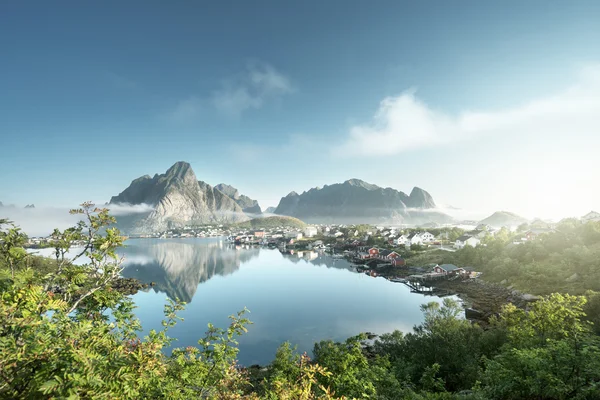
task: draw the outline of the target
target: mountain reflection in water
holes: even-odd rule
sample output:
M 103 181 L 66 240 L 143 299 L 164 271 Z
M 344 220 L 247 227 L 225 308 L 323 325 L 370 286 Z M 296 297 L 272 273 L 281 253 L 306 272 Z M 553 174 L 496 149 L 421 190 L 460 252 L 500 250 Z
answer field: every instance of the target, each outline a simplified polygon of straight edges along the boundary
M 210 239 L 195 239 L 140 239 L 128 241 L 121 253 L 125 258 L 122 275 L 128 278 L 134 278 L 145 283 L 155 283 L 152 288 L 156 291 L 166 293 L 169 298 L 173 299 L 177 298 L 187 303 L 191 302 L 199 284 L 204 282 L 216 275 L 225 276 L 233 273 L 239 269 L 241 264 L 248 262 L 259 255 L 261 248 L 250 246 L 229 244 L 220 238 Z M 314 251 L 291 251 L 282 253 L 283 257 L 294 263 L 306 262 L 316 266 L 351 270 L 355 268 L 345 260 L 331 258 Z M 279 251 L 266 249 L 262 251 Z
M 241 264 L 258 256 L 260 249 L 256 248 L 237 248 L 219 239 L 207 239 L 197 240 L 142 239 L 134 241 L 128 241 L 122 253 L 125 257 L 122 275 L 129 278 L 135 278 L 145 283 L 154 282 L 154 290 L 166 293 L 172 299 L 179 299 L 187 303 L 191 302 L 199 284 L 208 280 L 216 275 L 228 275 L 238 270 Z

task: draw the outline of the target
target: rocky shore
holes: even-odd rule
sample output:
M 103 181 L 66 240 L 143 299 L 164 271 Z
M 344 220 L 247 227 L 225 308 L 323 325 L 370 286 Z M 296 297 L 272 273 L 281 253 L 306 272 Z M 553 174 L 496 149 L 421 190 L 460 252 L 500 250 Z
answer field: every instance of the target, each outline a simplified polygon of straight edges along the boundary
M 511 303 L 520 308 L 526 309 L 529 303 L 538 299 L 537 296 L 522 293 L 509 287 L 483 280 L 479 279 L 445 279 L 430 281 L 429 285 L 443 293 L 453 294 L 461 298 L 467 310 L 466 315 L 468 319 L 487 320 L 491 316 L 499 313 L 503 305 Z M 387 279 L 396 278 L 405 278 L 412 274 L 424 272 L 421 268 L 409 267 L 394 267 L 390 265 L 381 266 L 375 270 L 377 276 L 381 276 Z M 358 266 L 357 271 L 367 271 L 370 269 L 366 266 Z

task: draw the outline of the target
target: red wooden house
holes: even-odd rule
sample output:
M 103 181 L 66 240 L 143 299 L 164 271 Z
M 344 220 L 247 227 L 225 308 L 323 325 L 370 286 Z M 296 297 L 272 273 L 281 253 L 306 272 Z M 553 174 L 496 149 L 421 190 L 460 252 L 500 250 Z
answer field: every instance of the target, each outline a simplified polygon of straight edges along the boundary
M 406 263 L 404 259 L 400 257 L 399 257 L 391 259 L 391 262 L 393 266 L 404 266 Z
M 379 255 L 379 249 L 374 247 L 368 250 L 368 252 L 371 258 L 377 258 Z

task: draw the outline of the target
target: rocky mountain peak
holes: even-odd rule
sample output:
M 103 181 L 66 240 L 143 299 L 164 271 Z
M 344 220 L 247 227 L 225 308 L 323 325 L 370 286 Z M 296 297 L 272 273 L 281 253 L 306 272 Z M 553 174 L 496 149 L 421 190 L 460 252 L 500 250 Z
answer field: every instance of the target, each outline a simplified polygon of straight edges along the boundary
M 431 195 L 426 191 L 418 187 L 414 187 L 410 193 L 408 202 L 407 206 L 414 208 L 435 208 L 436 205 Z
M 225 183 L 221 183 L 215 186 L 215 188 L 219 190 L 228 196 L 235 200 L 237 200 L 238 199 L 240 195 L 238 189 L 230 185 L 224 184 Z
M 237 203 L 242 208 L 245 213 L 252 214 L 261 214 L 262 211 L 257 201 L 252 199 L 247 196 L 240 194 L 238 190 L 233 186 L 222 183 L 214 187 L 229 197 Z
M 153 211 L 126 218 L 121 218 L 124 230 L 136 233 L 149 233 L 186 225 L 196 225 L 217 222 L 240 222 L 248 219 L 239 205 L 232 199 L 220 191 L 205 183 L 197 180 L 196 176 L 189 163 L 181 161 L 171 166 L 163 175 L 156 174 L 152 179 L 148 174 L 133 180 L 128 188 L 110 200 L 110 204 L 147 204 L 153 207 Z
M 349 185 L 364 188 L 368 190 L 375 190 L 379 188 L 379 186 L 365 182 L 365 181 L 358 179 L 354 178 L 348 180 L 344 182 L 345 185 Z
M 186 162 L 181 161 L 176 163 L 166 171 L 166 178 L 171 179 L 179 179 L 183 181 L 186 180 L 192 180 L 196 181 L 197 180 L 193 170 L 192 169 L 190 164 Z

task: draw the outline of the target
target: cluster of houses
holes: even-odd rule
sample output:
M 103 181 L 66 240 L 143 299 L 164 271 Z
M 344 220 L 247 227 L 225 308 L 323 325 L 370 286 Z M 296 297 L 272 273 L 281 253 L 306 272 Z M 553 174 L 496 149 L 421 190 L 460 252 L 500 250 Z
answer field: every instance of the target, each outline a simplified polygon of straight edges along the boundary
M 477 229 L 467 232 L 456 239 L 454 244 L 454 248 L 461 249 L 467 246 L 475 247 L 481 243 L 481 239 L 482 239 L 490 232 L 482 227 L 481 229 Z
M 427 244 L 434 243 L 436 240 L 435 236 L 429 232 L 426 231 L 424 232 L 415 231 L 408 234 L 401 234 L 397 237 L 393 239 L 393 243 L 398 246 L 403 246 L 409 247 L 413 245 L 422 245 Z
M 401 256 L 400 254 L 394 251 L 385 249 L 381 249 L 376 247 L 366 248 L 362 247 L 355 254 L 355 258 L 362 260 L 376 260 L 386 262 L 391 264 L 394 266 L 402 266 L 406 264 L 405 260 Z

